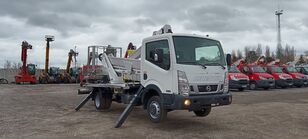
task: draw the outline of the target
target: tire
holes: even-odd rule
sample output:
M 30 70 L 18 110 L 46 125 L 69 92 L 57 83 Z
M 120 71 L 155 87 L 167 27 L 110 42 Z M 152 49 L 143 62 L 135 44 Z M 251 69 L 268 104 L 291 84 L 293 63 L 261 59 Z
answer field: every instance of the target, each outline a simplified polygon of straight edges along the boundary
M 252 90 L 256 90 L 257 86 L 256 88 L 256 84 L 257 83 L 253 82 L 251 84 L 250 82 L 249 89 Z
M 112 100 L 112 96 L 113 95 L 104 93 L 101 91 L 99 92 L 97 92 L 94 98 L 94 104 L 96 108 L 96 110 L 105 110 L 110 108 L 111 106 Z
M 239 88 L 238 91 L 244 91 L 244 88 Z
M 2 78 L 1 80 L 0 78 L 0 84 L 8 84 L 8 80 Z
M 205 108 L 199 111 L 193 111 L 196 116 L 200 117 L 204 117 L 210 114 L 211 110 L 211 106 L 207 107 L 209 108 Z
M 155 123 L 159 123 L 164 121 L 166 119 L 167 115 L 167 110 L 163 108 L 163 105 L 160 97 L 158 96 L 153 96 L 148 100 L 147 107 L 147 112 L 148 116 L 151 121 L 151 122 Z

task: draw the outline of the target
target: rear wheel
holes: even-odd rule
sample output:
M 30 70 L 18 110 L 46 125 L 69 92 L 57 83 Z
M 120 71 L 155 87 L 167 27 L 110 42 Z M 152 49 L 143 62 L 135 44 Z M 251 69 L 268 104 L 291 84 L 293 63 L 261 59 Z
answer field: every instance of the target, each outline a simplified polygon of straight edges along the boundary
M 149 118 L 152 122 L 157 123 L 161 122 L 165 120 L 167 116 L 167 110 L 163 108 L 162 102 L 159 96 L 154 96 L 150 98 L 147 104 L 147 113 Z
M 112 95 L 110 94 L 104 93 L 100 91 L 101 92 L 97 92 L 94 99 L 94 104 L 97 110 L 105 110 L 110 108 L 111 107 L 112 99 Z
M 200 111 L 194 111 L 195 115 L 199 117 L 204 117 L 210 114 L 211 110 L 211 106 L 209 106 L 209 107 L 201 109 Z

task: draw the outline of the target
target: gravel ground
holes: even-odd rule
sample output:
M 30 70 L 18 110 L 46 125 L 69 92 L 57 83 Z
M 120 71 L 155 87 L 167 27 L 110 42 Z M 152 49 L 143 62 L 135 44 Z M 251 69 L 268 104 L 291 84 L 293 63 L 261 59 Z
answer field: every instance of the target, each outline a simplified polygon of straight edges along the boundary
M 193 113 L 185 111 L 175 111 L 168 113 L 168 119 L 163 123 L 155 124 L 150 122 L 147 118 L 146 112 L 140 107 L 135 108 L 126 121 L 121 129 L 114 129 L 115 122 L 125 107 L 125 105 L 113 103 L 110 110 L 100 112 L 96 111 L 91 100 L 79 111 L 75 113 L 74 108 L 81 100 L 85 96 L 78 96 L 76 92 L 78 85 L 0 85 L 0 138 L 71 138 L 131 138 L 135 139 L 140 138 L 162 138 L 167 139 L 174 138 L 179 139 L 190 138 L 188 139 L 201 138 L 236 139 L 243 138 L 247 139 L 254 138 L 258 139 L 263 138 L 274 139 L 272 138 L 287 139 L 308 139 L 308 88 L 277 89 L 266 91 L 255 91 L 233 92 L 233 104 L 221 107 L 213 108 L 211 113 L 208 117 L 202 118 L 196 117 Z

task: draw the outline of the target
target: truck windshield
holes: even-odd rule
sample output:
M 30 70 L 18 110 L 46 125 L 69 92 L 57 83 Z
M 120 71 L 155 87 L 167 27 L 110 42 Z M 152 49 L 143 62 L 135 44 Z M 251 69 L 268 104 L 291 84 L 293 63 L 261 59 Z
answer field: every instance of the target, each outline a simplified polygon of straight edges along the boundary
M 304 67 L 304 71 L 308 72 L 308 67 Z
M 288 68 L 287 66 L 287 71 L 291 73 L 297 73 L 298 72 L 294 67 L 290 66 Z
M 239 69 L 235 66 L 230 66 L 229 71 L 231 73 L 240 73 Z
M 282 73 L 283 72 L 281 68 L 282 67 L 280 67 L 275 66 L 271 68 L 273 73 Z
M 251 68 L 254 73 L 265 73 L 266 72 L 263 67 L 259 66 L 254 66 Z
M 180 64 L 201 65 L 208 66 L 225 66 L 226 64 L 223 51 L 219 42 L 214 40 L 203 38 L 196 37 L 178 36 L 174 36 L 173 39 L 175 49 L 176 59 L 177 63 Z

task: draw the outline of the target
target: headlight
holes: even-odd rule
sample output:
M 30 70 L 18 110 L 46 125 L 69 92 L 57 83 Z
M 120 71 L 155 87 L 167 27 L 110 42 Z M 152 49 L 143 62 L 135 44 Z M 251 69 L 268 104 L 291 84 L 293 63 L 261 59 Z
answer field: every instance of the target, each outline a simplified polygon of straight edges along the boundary
M 224 85 L 223 92 L 226 93 L 228 92 L 229 86 L 228 73 L 229 72 L 225 72 L 224 81 Z
M 288 79 L 283 76 L 283 75 L 279 75 L 279 78 L 283 80 L 284 80 Z
M 262 80 L 266 80 L 268 79 L 262 76 L 260 76 L 258 77 Z
M 304 79 L 300 76 L 296 76 L 297 79 Z
M 239 79 L 232 75 L 231 77 L 230 75 L 231 80 L 235 80 L 235 81 L 239 80 Z
M 186 75 L 185 72 L 181 71 L 178 70 L 178 90 L 180 94 L 185 95 L 189 95 L 190 90 L 188 80 Z

